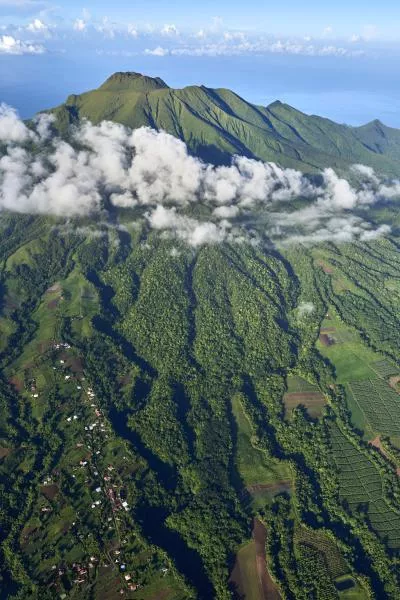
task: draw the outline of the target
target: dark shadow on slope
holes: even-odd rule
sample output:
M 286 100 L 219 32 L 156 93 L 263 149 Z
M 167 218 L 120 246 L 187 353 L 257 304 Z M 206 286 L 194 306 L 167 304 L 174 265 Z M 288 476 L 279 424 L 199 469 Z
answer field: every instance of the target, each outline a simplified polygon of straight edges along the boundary
M 207 163 L 210 163 L 217 166 L 222 166 L 220 165 L 229 166 L 231 163 L 233 154 L 223 150 L 212 144 L 202 144 L 192 143 L 188 141 L 188 146 L 190 150 L 190 154 L 198 158 Z M 253 156 L 248 152 L 244 155 L 251 157 Z
M 151 468 L 156 474 L 164 488 L 168 490 L 175 490 L 177 483 L 177 476 L 174 468 L 161 460 L 154 454 L 147 447 L 142 441 L 139 435 L 134 430 L 129 427 L 128 422 L 130 416 L 134 416 L 135 413 L 129 413 L 129 411 L 118 411 L 113 405 L 109 409 L 109 417 L 116 433 L 121 437 L 129 442 L 147 462 Z
M 137 354 L 135 349 L 131 343 L 122 336 L 119 332 L 114 329 L 112 324 L 119 315 L 117 310 L 112 303 L 112 299 L 115 294 L 113 288 L 103 283 L 95 271 L 91 270 L 86 274 L 87 279 L 95 286 L 99 294 L 101 303 L 103 316 L 95 316 L 92 321 L 95 328 L 99 331 L 113 340 L 116 345 L 120 347 L 124 355 L 132 362 L 138 365 L 143 371 L 153 378 L 157 373 L 150 364 Z
M 192 585 L 196 590 L 199 600 L 210 600 L 215 597 L 215 591 L 205 571 L 201 557 L 196 551 L 188 547 L 178 533 L 168 528 L 165 523 L 168 513 L 165 509 L 146 506 L 140 506 L 136 513 L 136 517 L 147 539 L 151 542 L 162 548 L 172 557 L 177 568 L 185 577 L 190 585 Z

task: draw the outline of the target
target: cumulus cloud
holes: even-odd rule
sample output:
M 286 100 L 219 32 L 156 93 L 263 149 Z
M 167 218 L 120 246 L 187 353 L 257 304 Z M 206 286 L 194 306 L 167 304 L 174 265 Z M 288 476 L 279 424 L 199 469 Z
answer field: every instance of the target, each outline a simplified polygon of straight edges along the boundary
M 74 21 L 73 28 L 75 31 L 82 32 L 86 31 L 87 27 L 87 22 L 83 19 L 79 18 Z
M 388 234 L 389 226 L 374 227 L 368 220 L 368 208 L 381 200 L 400 196 L 400 181 L 382 181 L 370 167 L 358 164 L 352 167 L 353 185 L 330 168 L 322 172 L 318 184 L 298 171 L 240 156 L 234 157 L 230 166 L 215 166 L 204 163 L 190 155 L 185 144 L 171 135 L 143 127 L 133 131 L 119 124 L 105 122 L 95 125 L 85 122 L 72 132 L 68 142 L 53 133 L 53 116 L 45 114 L 38 116 L 28 127 L 9 106 L 0 105 L 0 143 L 3 147 L 0 162 L 0 208 L 19 212 L 53 214 L 62 217 L 96 215 L 106 215 L 111 207 L 135 210 L 135 215 L 153 229 L 181 240 L 193 246 L 228 241 L 249 241 L 264 236 L 280 243 L 317 243 L 324 240 L 349 241 L 355 238 L 366 241 Z M 300 209 L 292 200 L 301 201 Z
M 41 54 L 45 53 L 46 49 L 41 45 L 31 43 L 20 40 L 11 35 L 0 35 L 0 54 L 16 55 L 35 54 Z
M 153 49 L 145 49 L 144 52 L 145 55 L 163 57 L 169 54 L 169 50 L 160 46 L 157 47 Z
M 178 214 L 175 207 L 167 208 L 159 204 L 156 209 L 147 215 L 148 221 L 153 228 L 159 230 L 171 230 L 176 236 L 194 247 L 206 244 L 211 244 L 220 243 L 226 240 L 229 235 L 229 224 L 225 222 L 218 224 L 207 221 L 201 222 L 195 219 Z
M 129 35 L 134 38 L 137 38 L 139 34 L 137 29 L 134 24 L 129 24 L 127 30 Z
M 46 34 L 50 31 L 49 30 L 48 26 L 42 21 L 38 18 L 35 18 L 32 22 L 28 24 L 26 29 L 31 33 L 37 33 Z
M 166 24 L 162 27 L 161 31 L 161 35 L 168 36 L 177 36 L 179 35 L 179 31 L 178 30 L 174 24 Z
M 17 113 L 14 109 L 3 103 L 0 106 L 0 142 L 6 143 L 13 142 L 22 143 L 28 140 L 31 134 L 30 131 L 19 117 Z
M 104 17 L 99 24 L 95 25 L 95 30 L 102 34 L 106 38 L 110 39 L 114 39 L 118 30 L 117 24 L 112 22 L 108 17 Z

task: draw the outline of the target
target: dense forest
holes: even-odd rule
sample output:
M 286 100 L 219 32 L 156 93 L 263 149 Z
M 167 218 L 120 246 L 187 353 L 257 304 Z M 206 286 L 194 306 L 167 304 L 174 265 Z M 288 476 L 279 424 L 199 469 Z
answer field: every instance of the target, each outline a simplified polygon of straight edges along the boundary
M 121 228 L 65 223 L 58 218 L 2 214 L 0 222 L 1 293 L 0 386 L 0 473 L 1 547 L 0 598 L 161 599 L 294 598 L 337 599 L 399 598 L 400 581 L 400 366 L 400 271 L 399 242 L 395 236 L 367 242 L 323 243 L 313 246 L 219 243 L 195 248 L 139 226 Z

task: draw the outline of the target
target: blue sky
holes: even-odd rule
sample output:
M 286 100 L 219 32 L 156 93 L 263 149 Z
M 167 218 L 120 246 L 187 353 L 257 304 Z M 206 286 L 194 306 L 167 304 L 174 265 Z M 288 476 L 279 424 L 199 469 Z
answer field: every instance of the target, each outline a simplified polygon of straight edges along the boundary
M 231 88 L 252 101 L 265 104 L 279 98 L 307 112 L 321 114 L 342 122 L 359 124 L 378 117 L 389 125 L 400 127 L 399 101 L 400 81 L 399 75 L 400 41 L 398 26 L 400 19 L 400 3 L 388 0 L 375 3 L 358 0 L 329 2 L 288 0 L 284 3 L 250 0 L 245 2 L 205 0 L 198 2 L 154 0 L 107 1 L 99 0 L 82 3 L 75 0 L 53 2 L 38 0 L 0 0 L 0 100 L 14 104 L 25 118 L 40 109 L 62 102 L 68 94 L 95 87 L 116 70 L 133 70 L 163 77 L 170 85 L 178 87 L 194 83 Z

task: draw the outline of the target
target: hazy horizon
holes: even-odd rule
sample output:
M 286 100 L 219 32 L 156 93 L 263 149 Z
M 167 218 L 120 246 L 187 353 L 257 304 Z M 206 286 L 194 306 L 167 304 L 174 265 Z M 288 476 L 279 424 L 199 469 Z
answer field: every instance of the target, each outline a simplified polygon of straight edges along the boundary
M 0 4 L 0 100 L 16 107 L 25 119 L 38 111 L 62 103 L 70 93 L 79 93 L 96 87 L 115 71 L 130 70 L 163 77 L 172 88 L 201 83 L 209 87 L 228 87 L 253 103 L 265 105 L 277 99 L 290 104 L 307 113 L 318 114 L 349 125 L 359 125 L 378 118 L 389 126 L 400 127 L 400 117 L 396 114 L 400 85 L 396 73 L 400 51 L 400 44 L 393 23 L 400 8 L 389 0 L 384 3 L 390 11 L 376 11 L 355 2 L 350 6 L 341 0 L 335 8 L 318 5 L 303 18 L 299 7 L 291 1 L 287 7 L 268 6 L 255 0 L 250 0 L 245 11 L 221 1 L 217 6 L 209 2 L 185 12 L 180 1 L 166 9 L 162 2 L 154 0 L 142 6 L 128 7 L 125 2 L 116 1 L 111 8 L 106 3 L 89 1 L 83 9 L 74 0 L 63 6 L 36 0 L 2 0 Z M 289 8 L 291 17 L 288 21 L 285 10 Z

